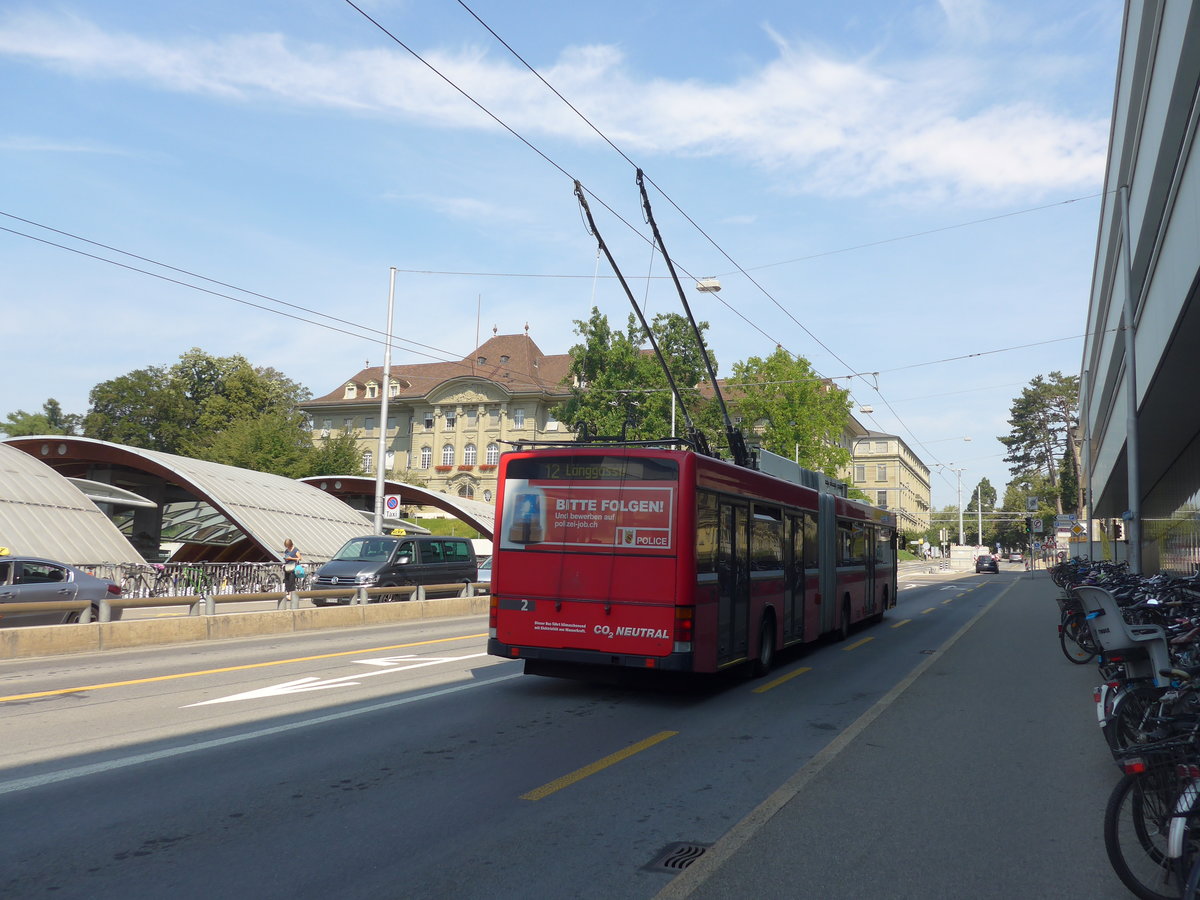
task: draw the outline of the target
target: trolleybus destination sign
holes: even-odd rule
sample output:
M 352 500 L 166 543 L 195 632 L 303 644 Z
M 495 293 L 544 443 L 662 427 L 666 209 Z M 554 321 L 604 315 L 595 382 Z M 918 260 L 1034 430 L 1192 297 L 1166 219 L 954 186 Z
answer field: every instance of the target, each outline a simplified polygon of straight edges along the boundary
M 604 483 L 581 484 L 541 480 L 508 479 L 505 483 L 503 530 L 499 535 L 501 547 L 512 549 L 527 547 L 617 547 L 624 551 L 670 551 L 672 547 L 672 523 L 675 485 L 640 482 L 636 484 Z

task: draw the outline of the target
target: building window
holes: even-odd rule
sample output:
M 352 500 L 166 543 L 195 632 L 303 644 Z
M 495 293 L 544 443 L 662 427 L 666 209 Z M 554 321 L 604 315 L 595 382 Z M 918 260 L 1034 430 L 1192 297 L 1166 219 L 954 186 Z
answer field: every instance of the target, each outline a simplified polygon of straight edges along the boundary
M 329 433 L 332 428 L 332 418 L 324 418 L 322 421 L 322 436 L 327 437 L 329 436 Z
M 499 449 L 498 445 L 494 443 L 489 443 L 486 449 L 486 455 L 485 457 L 487 465 L 498 465 Z
M 546 422 L 545 431 L 557 431 L 559 427 L 559 424 L 554 413 L 548 411 L 546 417 Z
M 389 416 L 387 422 L 387 428 L 388 432 L 394 432 L 397 427 L 397 420 L 395 416 Z
M 477 461 L 477 447 L 472 443 L 468 443 L 464 449 L 464 457 L 463 461 L 464 465 L 475 465 Z
M 455 450 L 454 446 L 451 444 L 444 444 L 442 451 L 442 466 L 450 466 L 454 464 Z
M 510 357 L 507 355 L 502 355 L 500 358 L 500 364 L 508 364 Z
M 484 491 L 484 498 L 485 502 L 492 502 L 492 493 L 490 489 Z
M 362 452 L 362 465 L 363 471 L 368 473 L 372 470 L 373 454 L 370 450 Z
M 489 409 L 489 424 L 493 427 L 499 426 L 500 414 L 498 407 L 493 407 Z
M 399 395 L 400 386 L 398 382 L 394 380 L 389 380 L 388 389 L 388 394 L 389 398 L 393 398 Z
M 513 410 L 512 417 L 513 425 L 514 429 L 523 429 L 525 424 L 525 411 L 522 407 L 517 409 Z
M 877 500 L 876 505 L 881 508 L 887 508 L 887 492 L 882 490 L 877 492 Z
M 855 465 L 854 468 L 853 480 L 857 483 L 865 482 L 865 465 Z
M 887 481 L 887 466 L 883 464 L 877 466 L 876 481 Z
M 428 446 L 421 447 L 420 456 L 420 469 L 429 469 L 432 464 L 432 449 Z
M 474 495 L 474 488 L 470 485 L 463 485 L 458 492 L 458 496 L 462 498 L 473 499 Z
M 364 420 L 364 430 L 368 435 L 375 431 L 375 419 L 372 417 L 366 417 Z
M 487 358 L 483 356 L 479 356 L 477 359 L 477 365 L 484 366 L 487 362 Z
M 344 394 L 344 399 L 355 399 L 357 396 L 357 385 L 352 382 L 346 384 Z
M 366 397 L 370 399 L 377 398 L 378 396 L 378 384 L 374 382 L 369 382 L 366 386 Z
M 447 412 L 444 419 L 444 430 L 452 431 L 455 427 L 457 418 L 456 416 L 456 412 Z
M 478 423 L 478 412 L 477 408 L 470 408 L 466 414 L 466 423 L 468 428 L 476 428 Z
M 347 417 L 343 419 L 343 431 L 350 432 L 353 428 L 353 423 L 354 421 L 352 417 Z
M 427 432 L 433 430 L 434 417 L 432 411 L 430 411 L 425 413 L 423 418 L 424 428 Z

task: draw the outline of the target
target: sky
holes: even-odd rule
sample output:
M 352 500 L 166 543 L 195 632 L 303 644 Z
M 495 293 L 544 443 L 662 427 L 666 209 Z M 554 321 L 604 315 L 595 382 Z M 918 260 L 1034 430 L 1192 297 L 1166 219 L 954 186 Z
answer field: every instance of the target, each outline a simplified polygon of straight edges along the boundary
M 0 412 L 37 412 L 51 396 L 69 413 L 85 413 L 92 386 L 140 368 L 171 365 L 191 347 L 276 368 L 320 397 L 368 364 L 382 365 L 391 267 L 396 267 L 393 366 L 465 357 L 492 333 L 528 333 L 545 354 L 567 353 L 594 305 L 620 327 L 632 308 L 582 220 L 573 180 L 581 182 L 601 235 L 647 314 L 681 311 L 641 211 L 634 168 L 644 169 L 655 217 L 697 317 L 706 322 L 719 371 L 782 345 L 852 392 L 857 418 L 870 429 L 900 435 L 930 468 L 935 508 L 966 500 L 984 476 L 1002 493 L 1010 478 L 1001 443 L 1013 400 L 1036 375 L 1080 372 L 1123 10 L 1111 0 L 851 0 L 838 4 L 767 0 L 616 1 L 570 5 L 553 0 L 258 0 L 254 3 L 108 0 L 8 1 L 0 11 L 0 304 L 5 342 L 0 359 Z M 690 290 L 708 276 L 720 279 L 720 294 Z

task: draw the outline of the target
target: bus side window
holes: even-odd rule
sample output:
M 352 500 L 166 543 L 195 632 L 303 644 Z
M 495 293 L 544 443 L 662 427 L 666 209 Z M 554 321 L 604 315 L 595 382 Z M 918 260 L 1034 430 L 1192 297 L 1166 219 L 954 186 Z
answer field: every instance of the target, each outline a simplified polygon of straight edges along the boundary
M 696 574 L 707 574 L 716 572 L 718 532 L 717 499 L 715 495 L 698 490 L 696 517 L 697 524 L 696 533 Z

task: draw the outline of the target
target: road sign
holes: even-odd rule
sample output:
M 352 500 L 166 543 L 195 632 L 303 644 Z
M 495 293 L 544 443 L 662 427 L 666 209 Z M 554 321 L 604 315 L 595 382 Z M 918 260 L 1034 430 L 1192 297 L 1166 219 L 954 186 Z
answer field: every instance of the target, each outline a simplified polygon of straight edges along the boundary
M 386 495 L 384 499 L 384 503 L 383 518 L 400 519 L 401 499 L 400 495 L 393 495 Z
M 1034 497 L 1028 497 L 1026 500 L 1026 509 L 1030 512 L 1036 512 L 1040 503 L 1040 498 Z
M 1031 523 L 1033 533 L 1042 533 L 1044 530 L 1044 524 L 1042 519 L 1035 517 Z
M 1075 523 L 1070 529 L 1072 534 L 1077 537 L 1083 535 L 1086 530 L 1081 524 Z
M 1034 551 L 1038 551 L 1042 549 L 1042 543 L 1038 541 L 1032 542 L 1032 548 Z
M 1077 520 L 1077 516 L 1073 514 L 1061 514 L 1055 516 L 1055 523 L 1056 527 L 1063 527 L 1070 528 Z

